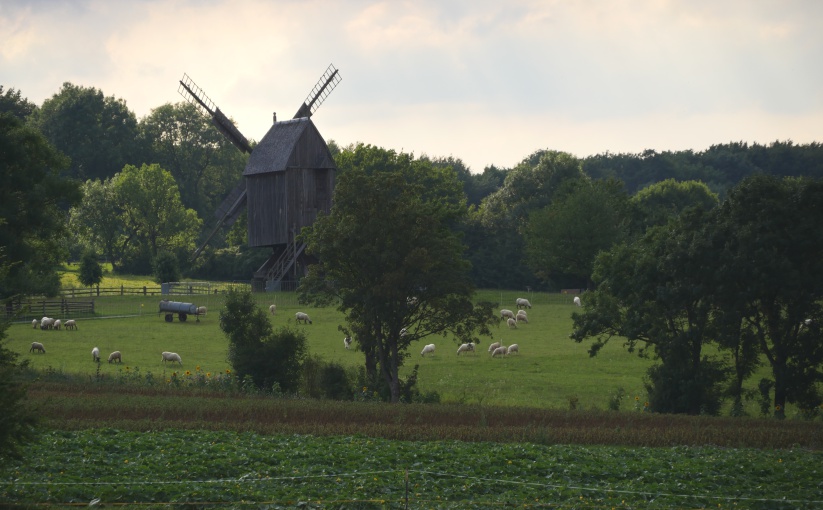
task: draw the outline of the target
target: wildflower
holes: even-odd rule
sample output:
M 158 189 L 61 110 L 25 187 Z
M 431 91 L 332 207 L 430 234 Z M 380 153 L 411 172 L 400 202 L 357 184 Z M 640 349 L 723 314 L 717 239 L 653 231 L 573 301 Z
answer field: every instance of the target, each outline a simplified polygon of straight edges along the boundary
M 206 375 L 207 378 L 210 378 L 211 377 L 211 373 L 209 372 L 207 372 Z
M 198 364 L 196 367 L 196 371 L 198 372 L 202 369 L 201 368 Z
M 229 375 L 231 374 L 231 370 L 230 369 L 226 369 L 225 372 L 228 376 Z
M 191 374 L 191 373 L 188 369 L 185 373 L 186 376 L 190 376 Z
M 130 368 L 129 366 L 126 366 L 125 369 L 127 372 L 131 369 Z
M 639 401 L 640 400 L 639 396 L 635 396 L 635 401 Z
M 649 403 L 648 401 L 644 403 L 644 407 L 648 408 L 650 404 Z
M 367 388 L 365 385 L 362 390 L 364 393 L 367 392 Z
M 129 462 L 128 459 L 125 459 L 124 462 L 125 463 L 127 464 Z
M 779 412 L 781 410 L 781 406 L 780 405 L 776 405 L 775 408 L 775 410 Z

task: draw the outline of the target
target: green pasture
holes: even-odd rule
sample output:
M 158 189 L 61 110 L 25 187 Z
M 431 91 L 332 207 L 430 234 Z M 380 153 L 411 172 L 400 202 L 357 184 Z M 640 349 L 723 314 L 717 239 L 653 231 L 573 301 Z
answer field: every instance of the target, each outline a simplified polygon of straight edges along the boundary
M 483 338 L 477 353 L 456 356 L 457 345 L 453 339 L 439 336 L 426 338 L 412 345 L 402 373 L 407 374 L 418 364 L 418 385 L 422 392 L 437 391 L 443 402 L 567 409 L 607 409 L 611 398 L 621 387 L 625 392 L 621 410 L 641 409 L 644 402 L 643 375 L 652 361 L 627 352 L 619 340 L 612 341 L 594 358 L 588 357 L 588 343 L 579 344 L 570 340 L 571 315 L 576 309 L 571 295 L 530 293 L 533 309 L 528 310 L 529 322 L 510 330 L 503 321 L 493 332 L 493 338 Z M 157 312 L 160 299 L 142 296 L 97 298 L 96 309 L 113 318 L 79 319 L 77 331 L 42 331 L 27 324 L 14 324 L 8 331 L 10 349 L 20 353 L 36 369 L 93 377 L 97 375 L 97 365 L 92 362 L 91 349 L 97 345 L 103 358 L 100 368 L 103 378 L 136 373 L 167 377 L 172 371 L 185 372 L 223 373 L 230 368 L 226 360 L 227 340 L 219 328 L 219 313 L 223 300 L 223 295 L 204 296 L 174 296 L 170 299 L 207 306 L 209 312 L 197 322 L 194 317 L 167 323 Z M 300 305 L 294 293 L 254 294 L 262 309 L 267 310 L 270 303 L 277 303 L 277 313 L 269 316 L 273 326 L 295 325 L 294 312 L 304 311 L 312 317 L 313 324 L 297 326 L 306 332 L 310 354 L 351 367 L 362 367 L 364 357 L 356 349 L 346 350 L 338 327 L 344 323 L 342 314 L 332 307 L 317 308 Z M 512 291 L 482 291 L 477 298 L 504 304 L 497 307 L 515 309 L 515 298 L 526 294 Z M 518 343 L 521 353 L 493 359 L 486 350 L 491 341 L 501 341 L 506 345 Z M 180 353 L 183 366 L 165 366 L 161 360 L 162 350 Z M 106 364 L 106 357 L 114 350 L 122 351 L 123 364 Z M 44 343 L 46 355 L 28 352 L 32 340 Z M 420 351 L 425 343 L 436 344 L 435 354 L 421 357 Z M 757 415 L 758 411 L 752 403 L 749 413 Z

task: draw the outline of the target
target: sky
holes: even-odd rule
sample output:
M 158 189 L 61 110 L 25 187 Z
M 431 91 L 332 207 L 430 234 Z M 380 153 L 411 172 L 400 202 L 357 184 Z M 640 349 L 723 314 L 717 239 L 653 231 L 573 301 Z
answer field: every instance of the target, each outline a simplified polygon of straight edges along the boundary
M 181 102 L 177 84 L 185 72 L 238 127 L 247 138 L 260 140 L 271 125 L 273 111 L 281 121 L 292 117 L 330 63 L 338 69 L 342 79 L 312 118 L 322 136 L 343 146 L 360 142 L 419 156 L 460 158 L 475 174 L 487 167 L 511 168 L 538 149 L 560 150 L 582 157 L 598 154 L 688 150 L 701 151 L 713 145 L 734 142 L 768 144 L 778 140 L 804 144 L 823 141 L 823 0 L 395 0 L 3 0 L 0 8 L 0 85 L 22 91 L 21 95 L 37 105 L 58 93 L 64 82 L 100 89 L 104 95 L 123 99 L 139 120 L 163 104 Z

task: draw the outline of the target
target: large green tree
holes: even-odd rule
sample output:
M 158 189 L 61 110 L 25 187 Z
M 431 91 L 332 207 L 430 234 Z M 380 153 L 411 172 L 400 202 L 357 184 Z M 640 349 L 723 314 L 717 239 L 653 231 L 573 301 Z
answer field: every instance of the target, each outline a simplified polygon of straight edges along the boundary
M 152 110 L 148 116 L 140 121 L 140 131 L 147 147 L 150 161 L 169 171 L 178 183 L 183 204 L 188 208 L 195 209 L 202 218 L 209 217 L 227 194 L 240 181 L 247 157 L 234 146 L 192 104 L 183 102 L 175 104 L 166 104 Z
M 531 212 L 524 230 L 529 264 L 538 276 L 546 280 L 569 274 L 578 282 L 578 287 L 593 289 L 593 282 L 591 278 L 595 258 L 599 252 L 606 250 L 626 238 L 630 216 L 629 199 L 619 181 L 578 179 L 571 182 L 567 189 L 548 206 Z
M 112 265 L 112 269 L 117 272 L 130 243 L 137 242 L 135 238 L 125 235 L 120 198 L 116 193 L 114 177 L 103 180 L 88 180 L 82 185 L 83 198 L 80 204 L 70 211 L 70 222 L 79 242 L 92 251 L 98 251 L 104 255 Z
M 13 88 L 7 89 L 4 93 L 4 87 L 0 84 L 0 114 L 6 113 L 10 113 L 24 122 L 32 113 L 36 109 L 36 105 L 32 103 L 26 98 L 22 97 L 21 91 Z
M 823 222 L 823 182 L 817 179 L 788 178 L 760 175 L 746 179 L 730 192 L 728 199 L 717 210 L 717 227 L 714 244 L 721 254 L 708 267 L 717 273 L 718 305 L 732 324 L 722 331 L 733 334 L 739 330 L 738 337 L 723 337 L 723 345 L 749 351 L 756 348 L 766 359 L 772 371 L 772 378 L 764 388 L 773 387 L 774 415 L 783 417 L 787 403 L 796 404 L 803 409 L 812 409 L 821 404 L 820 385 L 823 380 L 823 339 L 820 327 L 823 315 L 823 238 L 820 234 L 820 226 Z
M 319 263 L 310 267 L 308 276 L 301 281 L 300 289 L 302 297 L 320 302 L 334 300 L 345 315 L 348 326 L 366 357 L 366 369 L 372 377 L 379 375 L 389 388 L 392 402 L 399 402 L 401 391 L 399 371 L 413 343 L 431 336 L 452 333 L 462 342 L 477 341 L 477 334 L 488 334 L 488 326 L 497 322 L 490 303 L 475 305 L 472 300 L 474 289 L 469 276 L 469 264 L 464 257 L 464 247 L 457 229 L 467 212 L 462 186 L 451 167 L 434 167 L 429 161 L 415 159 L 410 155 L 360 144 L 341 153 L 336 160 L 342 170 L 336 185 L 332 210 L 303 232 L 308 252 L 318 258 Z
M 54 295 L 59 288 L 59 278 L 54 268 L 62 256 L 61 239 L 69 234 L 66 228 L 66 215 L 64 210 L 80 200 L 79 184 L 61 177 L 60 172 L 67 164 L 66 158 L 51 146 L 41 134 L 10 113 L 0 114 L 0 230 L 0 247 L 11 267 L 5 277 L 0 280 L 0 298 L 6 299 L 14 296 L 35 294 Z
M 141 163 L 142 150 L 139 143 L 137 119 L 127 106 L 125 101 L 111 96 L 105 97 L 101 91 L 92 87 L 76 86 L 66 81 L 58 93 L 45 101 L 31 116 L 31 121 L 57 149 L 70 157 L 71 161 L 67 172 L 69 176 L 82 180 L 91 179 L 104 179 L 113 175 L 127 164 Z
M 647 228 L 654 225 L 665 225 L 670 218 L 679 214 L 689 207 L 698 207 L 705 210 L 711 210 L 719 204 L 719 199 L 716 193 L 712 192 L 706 184 L 698 181 L 691 181 L 679 182 L 674 179 L 666 179 L 643 188 L 631 197 L 631 203 L 634 207 L 635 216 L 634 221 L 634 230 L 641 234 Z

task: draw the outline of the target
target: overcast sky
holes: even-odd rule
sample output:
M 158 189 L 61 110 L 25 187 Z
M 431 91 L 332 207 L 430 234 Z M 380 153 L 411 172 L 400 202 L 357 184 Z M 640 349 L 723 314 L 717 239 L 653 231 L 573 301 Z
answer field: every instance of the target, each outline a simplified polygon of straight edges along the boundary
M 582 157 L 600 153 L 636 153 L 645 150 L 703 150 L 714 144 L 736 141 L 767 144 L 780 139 L 802 144 L 823 141 L 823 1 L 811 0 L 542 0 L 390 1 L 232 0 L 3 0 L 0 4 L 0 85 L 20 90 L 22 95 L 38 105 L 58 92 L 64 82 L 100 89 L 107 96 L 122 98 L 140 119 L 162 104 L 182 101 L 177 84 L 186 72 L 250 139 L 262 139 L 276 111 L 280 120 L 290 119 L 330 63 L 339 69 L 342 81 L 312 118 L 323 137 L 344 144 L 362 142 L 416 155 L 460 157 L 475 173 L 490 165 L 510 168 L 537 149 L 561 150 Z

